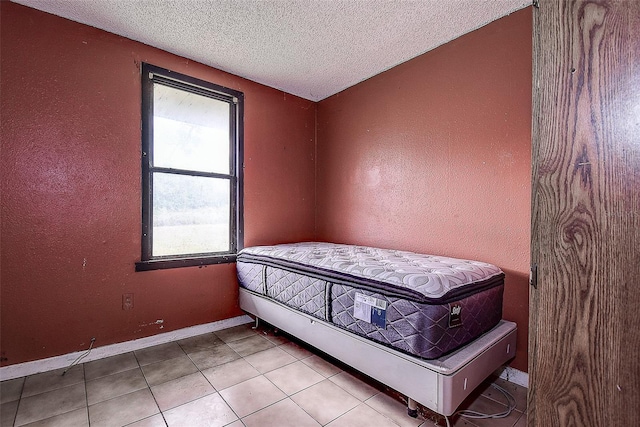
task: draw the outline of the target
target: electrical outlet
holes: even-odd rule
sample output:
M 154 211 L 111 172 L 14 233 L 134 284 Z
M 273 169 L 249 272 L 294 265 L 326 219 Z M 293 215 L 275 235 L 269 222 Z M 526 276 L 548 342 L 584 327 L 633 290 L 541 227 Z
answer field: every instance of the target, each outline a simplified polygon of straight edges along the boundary
M 124 310 L 128 310 L 133 309 L 134 305 L 134 294 L 132 293 L 126 293 L 122 295 L 122 309 Z

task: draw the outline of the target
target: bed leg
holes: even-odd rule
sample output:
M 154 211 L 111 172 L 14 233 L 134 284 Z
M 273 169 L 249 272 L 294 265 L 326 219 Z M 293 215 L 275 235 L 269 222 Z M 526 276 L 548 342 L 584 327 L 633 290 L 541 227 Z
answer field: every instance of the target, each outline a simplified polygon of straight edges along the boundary
M 257 316 L 255 319 L 255 324 L 252 328 L 252 329 L 257 330 L 259 326 L 259 319 Z
M 417 418 L 418 415 L 417 404 L 413 399 L 409 398 L 408 397 L 407 408 L 407 412 L 409 416 L 413 418 Z

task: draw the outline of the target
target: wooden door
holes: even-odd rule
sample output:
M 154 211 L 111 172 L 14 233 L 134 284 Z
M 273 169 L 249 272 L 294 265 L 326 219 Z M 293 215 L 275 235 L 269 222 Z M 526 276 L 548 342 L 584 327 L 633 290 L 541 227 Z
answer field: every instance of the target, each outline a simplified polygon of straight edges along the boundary
M 640 426 L 640 0 L 594 1 L 572 0 L 540 0 L 539 9 L 534 8 L 532 222 L 532 263 L 537 264 L 537 289 L 530 289 L 529 394 L 528 426 Z

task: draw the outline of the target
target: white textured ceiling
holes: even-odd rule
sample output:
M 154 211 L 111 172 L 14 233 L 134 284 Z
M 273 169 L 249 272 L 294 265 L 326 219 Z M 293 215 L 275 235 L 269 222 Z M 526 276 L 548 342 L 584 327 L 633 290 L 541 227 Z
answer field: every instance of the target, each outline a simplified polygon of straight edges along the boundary
M 123 36 L 313 101 L 320 100 L 530 4 L 531 0 L 224 0 L 13 0 L 19 3 Z

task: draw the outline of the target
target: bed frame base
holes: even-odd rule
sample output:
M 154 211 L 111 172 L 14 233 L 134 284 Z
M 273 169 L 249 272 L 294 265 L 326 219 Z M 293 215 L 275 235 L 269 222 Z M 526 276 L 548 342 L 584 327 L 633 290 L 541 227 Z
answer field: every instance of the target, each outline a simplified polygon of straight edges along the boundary
M 323 321 L 240 287 L 240 308 L 250 314 L 271 324 L 407 396 L 409 416 L 417 407 L 416 402 L 436 412 L 446 416 L 452 415 L 460 404 L 474 389 L 497 369 L 515 356 L 516 325 L 512 322 L 502 321 L 494 328 L 460 349 L 440 358 L 426 361 L 394 350 L 356 335 Z

